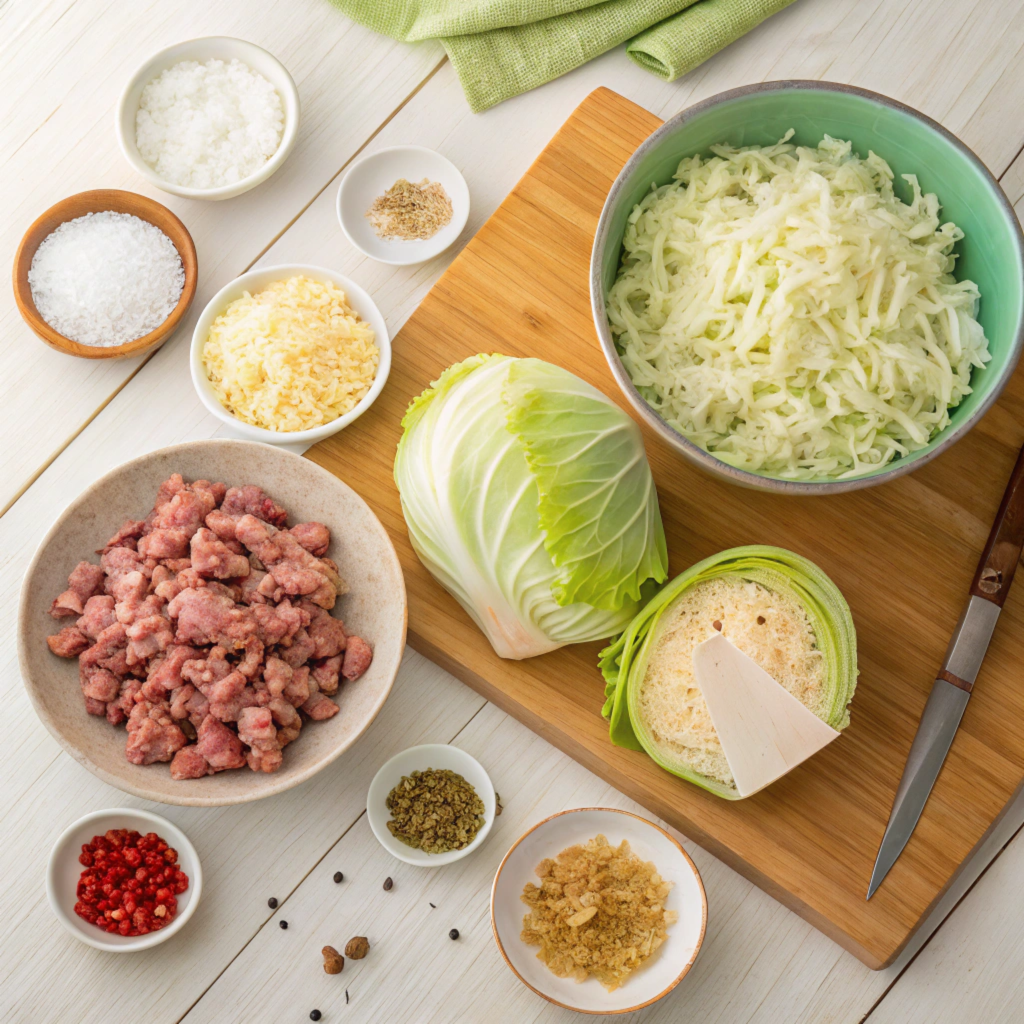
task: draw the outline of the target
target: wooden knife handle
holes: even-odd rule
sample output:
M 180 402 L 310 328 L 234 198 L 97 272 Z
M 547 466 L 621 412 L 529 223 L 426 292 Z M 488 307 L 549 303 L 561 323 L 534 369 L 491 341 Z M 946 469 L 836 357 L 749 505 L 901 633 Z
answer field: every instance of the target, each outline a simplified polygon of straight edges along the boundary
M 1024 448 L 1022 448 L 1012 473 L 970 589 L 971 594 L 992 602 L 1002 607 L 1006 599 L 1024 544 Z

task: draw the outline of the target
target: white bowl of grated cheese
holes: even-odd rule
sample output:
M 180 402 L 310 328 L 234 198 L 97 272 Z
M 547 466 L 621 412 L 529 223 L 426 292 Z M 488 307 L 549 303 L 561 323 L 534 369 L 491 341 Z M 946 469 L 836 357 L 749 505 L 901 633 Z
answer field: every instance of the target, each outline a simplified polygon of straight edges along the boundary
M 298 264 L 287 264 L 256 269 L 240 276 L 220 290 L 205 307 L 195 326 L 190 353 L 192 379 L 202 403 L 215 416 L 230 427 L 232 436 L 272 444 L 313 444 L 341 430 L 360 416 L 373 404 L 386 382 L 391 367 L 391 345 L 385 320 L 369 294 L 350 279 L 327 268 Z M 361 329 L 370 328 L 378 354 L 370 386 L 354 406 L 333 419 L 307 429 L 270 429 L 247 422 L 224 405 L 211 379 L 204 351 L 215 322 L 236 301 L 298 278 L 329 285 L 342 291 Z M 247 323 L 257 325 L 255 337 L 257 351 L 247 353 L 244 365 L 232 367 L 232 376 L 240 381 L 248 379 L 272 392 L 278 410 L 283 406 L 279 395 L 309 370 L 308 339 L 287 338 L 287 332 L 268 326 L 269 317 L 257 309 Z M 319 381 L 310 380 L 310 393 Z
M 161 190 L 190 199 L 221 200 L 240 195 L 268 179 L 285 161 L 296 143 L 300 109 L 298 90 L 289 72 L 273 55 L 253 43 L 224 35 L 184 41 L 157 52 L 133 74 L 121 95 L 116 112 L 115 125 L 121 150 L 134 169 Z

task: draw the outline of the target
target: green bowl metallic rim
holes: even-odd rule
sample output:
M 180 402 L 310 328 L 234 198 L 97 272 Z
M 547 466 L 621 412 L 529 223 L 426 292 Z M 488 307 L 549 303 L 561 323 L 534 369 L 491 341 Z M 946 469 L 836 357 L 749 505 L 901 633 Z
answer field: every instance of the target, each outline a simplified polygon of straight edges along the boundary
M 683 110 L 667 120 L 639 146 L 616 177 L 602 209 L 595 236 L 590 265 L 590 293 L 594 322 L 601 347 L 617 384 L 643 421 L 682 456 L 704 470 L 746 488 L 795 495 L 831 495 L 875 486 L 920 468 L 959 441 L 995 403 L 1015 370 L 1024 346 L 1024 317 L 1020 318 L 1004 367 L 974 411 L 937 443 L 911 459 L 898 459 L 876 474 L 838 480 L 809 481 L 784 479 L 732 467 L 699 447 L 659 416 L 639 393 L 624 367 L 612 337 L 605 309 L 606 292 L 602 273 L 602 258 L 610 243 L 621 248 L 621 238 L 612 240 L 610 234 L 612 216 L 634 170 L 649 152 L 677 128 L 712 108 L 752 94 L 783 91 L 834 92 L 854 95 L 909 115 L 939 135 L 972 163 L 990 187 L 1005 216 L 1015 239 L 1018 264 L 1024 267 L 1024 234 L 1012 206 L 992 172 L 967 145 L 942 125 L 911 107 L 876 92 L 846 84 L 809 80 L 782 80 L 753 84 L 718 93 Z

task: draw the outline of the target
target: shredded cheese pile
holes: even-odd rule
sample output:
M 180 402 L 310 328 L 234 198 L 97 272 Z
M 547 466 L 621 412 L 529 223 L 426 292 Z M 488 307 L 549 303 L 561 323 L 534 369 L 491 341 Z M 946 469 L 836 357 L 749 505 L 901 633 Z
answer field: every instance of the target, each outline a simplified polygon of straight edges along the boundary
M 276 431 L 300 431 L 325 424 L 352 410 L 369 390 L 376 374 L 379 358 L 374 332 L 349 305 L 345 292 L 333 284 L 299 276 L 271 284 L 254 294 L 245 293 L 212 322 L 203 353 L 207 374 L 221 404 L 246 423 Z
M 652 190 L 631 214 L 625 235 L 623 263 L 609 295 L 608 315 L 625 367 L 646 400 L 670 425 L 724 462 L 743 469 L 793 479 L 839 478 L 859 475 L 924 446 L 949 423 L 949 410 L 970 392 L 970 373 L 990 359 L 984 331 L 975 318 L 980 293 L 973 282 L 955 280 L 953 246 L 964 234 L 952 223 L 940 224 L 938 197 L 922 193 L 915 175 L 903 175 L 913 193 L 909 205 L 894 195 L 892 168 L 872 152 L 865 159 L 851 152 L 851 143 L 826 137 L 816 149 L 791 145 L 792 130 L 777 145 L 739 150 L 715 145 L 712 158 L 684 158 L 670 184 Z

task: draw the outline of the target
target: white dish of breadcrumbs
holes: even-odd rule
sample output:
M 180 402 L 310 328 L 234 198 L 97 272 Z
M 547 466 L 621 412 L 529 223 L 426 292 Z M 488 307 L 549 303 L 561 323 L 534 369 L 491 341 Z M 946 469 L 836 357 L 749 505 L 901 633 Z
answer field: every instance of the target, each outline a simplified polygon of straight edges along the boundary
M 492 889 L 491 908 L 492 925 L 501 956 L 519 979 L 536 993 L 559 1006 L 595 1015 L 633 1012 L 663 997 L 687 975 L 699 952 L 707 924 L 707 902 L 698 871 L 680 844 L 659 826 L 630 812 L 601 808 L 583 808 L 562 812 L 542 821 L 518 840 L 500 864 Z
M 339 187 L 337 205 L 339 221 L 348 240 L 365 255 L 381 262 L 396 265 L 414 265 L 436 257 L 456 241 L 467 222 L 470 204 L 469 192 L 464 177 L 451 162 L 434 151 L 416 146 L 403 146 L 381 149 L 357 161 L 345 174 Z

